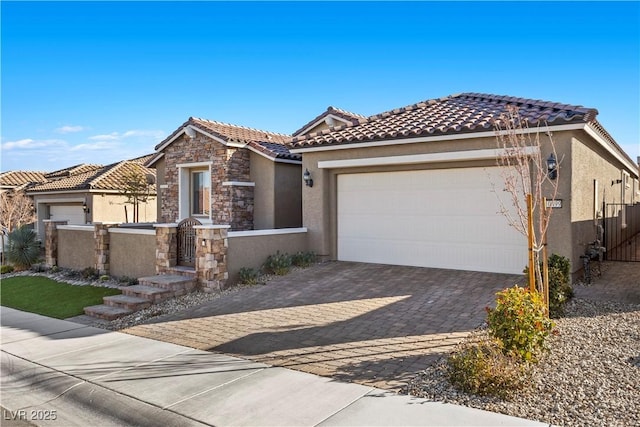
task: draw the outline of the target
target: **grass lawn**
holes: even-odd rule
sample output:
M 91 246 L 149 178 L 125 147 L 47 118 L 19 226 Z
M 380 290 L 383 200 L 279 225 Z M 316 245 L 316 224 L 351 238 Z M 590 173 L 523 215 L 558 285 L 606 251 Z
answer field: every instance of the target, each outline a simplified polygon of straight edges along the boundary
M 76 286 L 58 282 L 45 277 L 24 276 L 4 279 L 0 282 L 0 305 L 59 319 L 63 319 L 83 314 L 83 308 L 87 306 L 101 304 L 104 296 L 120 294 L 120 290 L 111 288 L 88 286 Z

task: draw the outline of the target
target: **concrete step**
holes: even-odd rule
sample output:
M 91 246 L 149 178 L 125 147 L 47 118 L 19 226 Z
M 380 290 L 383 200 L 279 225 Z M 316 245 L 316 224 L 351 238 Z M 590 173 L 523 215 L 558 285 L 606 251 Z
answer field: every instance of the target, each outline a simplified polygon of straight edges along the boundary
M 84 311 L 86 315 L 110 321 L 127 315 L 133 313 L 133 310 L 125 308 L 119 307 L 115 307 L 102 304 L 103 305 L 97 305 L 85 307 Z
M 191 278 L 195 280 L 197 276 L 196 273 L 195 269 L 193 267 L 179 266 L 175 266 L 168 269 L 168 270 L 172 276 L 173 275 L 183 276 Z
M 175 296 L 181 296 L 196 289 L 196 279 L 179 275 L 157 275 L 153 276 L 143 277 L 138 279 L 140 285 L 167 289 L 173 292 Z
M 174 292 L 168 289 L 161 288 L 153 286 L 144 285 L 140 284 L 141 285 L 137 285 L 125 287 L 122 288 L 122 293 L 127 296 L 130 296 L 139 298 L 144 299 L 152 303 L 156 303 L 174 297 Z
M 149 307 L 152 303 L 151 301 L 145 298 L 144 298 L 122 294 L 120 295 L 115 295 L 111 296 L 103 297 L 103 301 L 105 305 L 124 308 L 129 309 L 133 311 L 137 311 Z

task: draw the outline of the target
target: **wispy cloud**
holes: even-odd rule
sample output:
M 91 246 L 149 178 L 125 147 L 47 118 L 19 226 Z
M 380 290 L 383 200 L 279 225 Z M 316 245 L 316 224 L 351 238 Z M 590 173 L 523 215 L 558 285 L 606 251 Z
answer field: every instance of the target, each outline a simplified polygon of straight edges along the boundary
M 164 138 L 165 134 L 163 131 L 157 130 L 147 130 L 135 129 L 133 130 L 129 130 L 122 133 L 118 132 L 114 132 L 107 134 L 102 134 L 89 137 L 88 139 L 92 141 L 121 141 L 126 139 L 135 138 L 147 138 L 154 142 L 157 142 Z
M 55 129 L 55 132 L 60 134 L 64 134 L 80 132 L 86 129 L 85 127 L 77 125 L 73 126 L 69 125 L 67 125 Z
M 70 151 L 93 150 L 91 151 L 102 150 L 112 150 L 120 148 L 120 144 L 117 142 L 103 141 L 99 141 L 94 143 L 87 143 L 75 145 L 70 148 Z
M 66 141 L 56 139 L 38 140 L 28 138 L 14 141 L 8 141 L 2 144 L 1 146 L 3 150 L 12 150 L 19 149 L 24 150 L 37 149 L 51 147 L 61 147 L 66 145 Z

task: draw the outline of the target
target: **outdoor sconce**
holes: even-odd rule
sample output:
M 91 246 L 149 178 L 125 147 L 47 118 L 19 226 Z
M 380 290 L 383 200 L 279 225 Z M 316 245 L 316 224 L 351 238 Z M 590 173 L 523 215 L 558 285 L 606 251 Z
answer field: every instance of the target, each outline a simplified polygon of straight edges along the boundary
M 89 214 L 90 212 L 90 210 L 86 203 L 86 202 L 87 201 L 83 202 L 82 208 L 85 214 Z
M 620 184 L 622 183 L 622 179 L 615 179 L 617 180 L 612 180 L 611 184 L 612 186 L 616 184 Z
M 548 175 L 549 179 L 554 180 L 557 178 L 557 161 L 555 156 L 552 152 L 547 160 Z
M 308 187 L 313 187 L 313 180 L 311 177 L 311 173 L 307 170 L 309 169 L 305 169 L 305 171 L 303 174 L 303 180 Z

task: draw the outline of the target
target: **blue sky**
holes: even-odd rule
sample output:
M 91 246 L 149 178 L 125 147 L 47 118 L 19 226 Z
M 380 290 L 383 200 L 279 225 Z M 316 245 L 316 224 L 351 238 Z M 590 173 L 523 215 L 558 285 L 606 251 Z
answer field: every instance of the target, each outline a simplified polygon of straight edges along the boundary
M 192 116 L 290 134 L 331 105 L 366 116 L 428 99 L 463 92 L 479 92 L 547 100 L 598 108 L 598 119 L 633 159 L 640 154 L 640 2 L 496 2 L 322 3 L 122 2 L 1 2 L 2 93 L 1 170 L 53 170 L 83 162 L 105 164 L 152 152 L 155 145 Z

